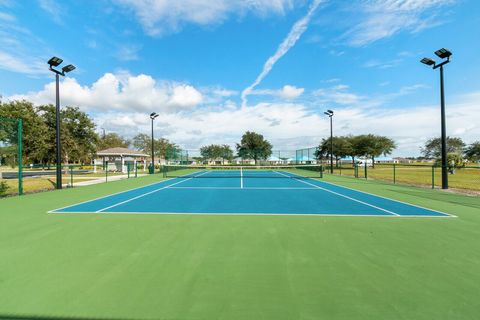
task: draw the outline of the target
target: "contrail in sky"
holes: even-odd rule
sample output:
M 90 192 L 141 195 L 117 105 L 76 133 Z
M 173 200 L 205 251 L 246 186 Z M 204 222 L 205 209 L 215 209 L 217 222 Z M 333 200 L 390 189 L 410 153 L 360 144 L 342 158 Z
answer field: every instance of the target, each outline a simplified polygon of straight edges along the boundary
M 270 57 L 265 63 L 262 71 L 251 85 L 242 91 L 241 95 L 242 103 L 242 107 L 245 107 L 247 104 L 247 97 L 253 90 L 257 86 L 258 86 L 271 70 L 277 61 L 287 53 L 295 44 L 307 28 L 311 18 L 313 14 L 323 0 L 314 0 L 310 6 L 307 14 L 302 18 L 296 22 L 292 28 L 287 36 L 279 46 L 275 54 Z

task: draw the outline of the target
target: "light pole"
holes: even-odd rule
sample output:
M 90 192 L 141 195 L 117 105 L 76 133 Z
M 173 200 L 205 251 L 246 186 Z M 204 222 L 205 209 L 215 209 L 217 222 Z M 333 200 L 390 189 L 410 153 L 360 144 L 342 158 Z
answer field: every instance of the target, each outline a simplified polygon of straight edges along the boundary
M 155 168 L 154 151 L 154 137 L 153 122 L 155 118 L 159 116 L 159 115 L 154 112 L 150 114 L 151 124 L 151 143 L 152 161 L 151 169 L 150 173 L 154 173 Z
M 60 71 L 53 68 L 58 66 L 64 61 L 57 57 L 52 57 L 48 62 L 49 66 L 49 70 L 55 73 L 56 77 L 56 189 L 62 189 L 62 180 L 61 161 L 62 163 L 61 154 L 61 148 L 60 125 L 61 121 L 60 116 L 60 107 L 59 84 L 59 75 L 65 76 L 66 73 L 73 71 L 76 67 L 71 64 L 64 66 Z
M 448 182 L 447 159 L 446 132 L 445 104 L 444 89 L 444 79 L 443 66 L 450 62 L 450 57 L 452 54 L 448 49 L 443 48 L 434 52 L 438 57 L 442 59 L 447 59 L 442 62 L 438 64 L 433 60 L 429 58 L 423 58 L 420 62 L 428 66 L 432 66 L 434 70 L 435 69 L 440 68 L 440 87 L 441 109 L 441 152 L 442 174 L 442 189 L 448 189 Z
M 330 173 L 333 174 L 333 119 L 332 121 L 334 113 L 332 110 L 327 110 L 327 111 L 323 113 L 330 117 L 330 162 L 331 166 L 330 167 Z

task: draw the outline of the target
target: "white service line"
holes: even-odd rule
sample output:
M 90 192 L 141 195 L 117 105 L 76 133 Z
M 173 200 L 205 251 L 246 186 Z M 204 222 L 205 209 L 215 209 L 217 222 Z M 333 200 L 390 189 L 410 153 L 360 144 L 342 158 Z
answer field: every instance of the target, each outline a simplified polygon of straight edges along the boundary
M 244 168 L 240 167 L 240 188 L 243 189 L 243 169 Z
M 170 188 L 172 186 L 188 181 L 194 178 L 205 174 L 209 172 L 205 172 L 200 174 L 199 174 L 194 177 L 189 178 L 172 184 L 143 194 L 124 201 L 118 203 L 104 208 L 99 210 L 95 211 L 95 213 L 99 213 L 114 207 L 124 204 L 143 197 L 154 193 L 162 190 Z
M 382 208 L 350 197 L 322 187 L 313 184 L 302 180 L 296 177 L 289 176 L 280 172 L 274 171 L 275 172 L 286 177 L 292 178 L 296 180 L 305 184 L 313 186 L 317 188 L 328 192 L 345 198 L 354 201 L 371 207 L 388 213 L 392 214 L 396 216 L 400 216 L 400 215 L 396 213 Z

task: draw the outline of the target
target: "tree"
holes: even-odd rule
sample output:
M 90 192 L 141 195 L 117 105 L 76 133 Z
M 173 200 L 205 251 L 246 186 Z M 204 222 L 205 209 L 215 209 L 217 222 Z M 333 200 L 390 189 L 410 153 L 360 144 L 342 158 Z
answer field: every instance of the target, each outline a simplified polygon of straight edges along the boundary
M 337 137 L 333 137 L 333 155 L 335 159 L 338 168 L 338 161 L 342 158 L 349 156 L 351 156 L 352 152 L 352 145 L 350 139 L 350 137 L 346 136 L 341 136 Z M 315 157 L 320 160 L 329 158 L 331 145 L 330 142 L 330 138 L 324 138 L 315 152 Z
M 104 138 L 99 139 L 98 144 L 98 150 L 102 150 L 110 148 L 120 147 L 124 148 L 128 148 L 130 144 L 129 140 L 124 138 L 118 134 L 116 133 L 107 133 Z
M 432 138 L 427 141 L 424 146 L 421 150 L 422 154 L 427 158 L 441 158 L 441 138 Z M 455 153 L 459 154 L 463 153 L 463 148 L 464 150 L 465 144 L 461 138 L 453 137 L 447 137 L 446 139 L 447 149 L 447 153 Z
M 132 140 L 132 144 L 134 148 L 138 151 L 140 151 L 146 154 L 151 154 L 151 136 L 148 135 L 143 133 L 140 133 L 135 136 Z
M 178 152 L 179 148 L 176 144 L 171 142 L 168 139 L 160 138 L 159 139 L 155 139 L 154 144 L 154 148 L 155 156 L 161 158 L 166 159 L 166 156 L 175 157 L 175 152 Z M 144 153 L 151 155 L 151 136 L 141 133 L 135 136 L 132 140 L 132 144 L 135 149 Z
M 91 161 L 96 151 L 96 147 L 98 140 L 98 136 L 95 132 L 95 125 L 88 115 L 76 107 L 67 107 L 61 109 L 61 128 L 62 162 L 72 163 L 76 162 L 87 163 Z M 43 151 L 44 151 L 42 163 L 52 163 L 56 161 L 56 108 L 52 105 L 44 105 L 38 107 L 38 112 L 48 129 L 45 134 L 47 138 L 47 142 L 44 146 Z
M 222 162 L 223 164 L 225 160 L 230 161 L 234 158 L 234 153 L 230 146 L 225 144 L 221 146 L 221 154 Z
M 266 160 L 272 153 L 272 145 L 268 141 L 264 139 L 263 135 L 248 131 L 242 136 L 241 142 L 236 145 L 237 152 L 240 157 L 253 159 L 257 164 L 257 160 L 261 159 Z
M 222 164 L 224 164 L 225 160 L 229 160 L 233 159 L 233 150 L 227 145 L 219 145 L 214 144 L 210 145 L 201 147 L 200 152 L 201 155 L 203 159 L 215 160 L 216 159 L 222 159 Z
M 375 158 L 383 154 L 384 155 L 390 154 L 396 147 L 396 145 L 394 141 L 384 136 L 380 136 L 371 134 L 365 135 L 360 135 L 354 138 L 354 144 L 355 154 L 363 156 L 368 157 L 372 159 L 372 165 L 374 168 L 375 162 Z
M 47 147 L 50 143 L 48 133 L 49 133 L 49 129 L 32 103 L 24 100 L 5 103 L 0 103 L 0 117 L 8 118 L 23 119 L 23 159 L 24 163 L 43 163 L 43 161 L 48 155 Z M 7 136 L 6 132 L 3 137 L 8 138 L 8 143 L 13 144 L 17 144 L 17 136 L 10 131 Z M 13 127 L 12 130 L 16 130 Z
M 479 161 L 480 159 L 480 141 L 476 141 L 469 145 L 465 150 L 465 157 L 471 161 Z
M 216 145 L 212 144 L 213 145 L 203 146 L 200 149 L 200 153 L 203 159 L 213 161 L 216 159 L 221 157 L 222 153 L 222 148 L 220 145 Z
M 66 153 L 65 155 L 66 159 L 72 162 L 89 163 L 93 158 L 96 152 L 96 148 L 99 138 L 95 131 L 95 125 L 92 119 L 87 114 L 83 112 L 77 107 L 67 107 L 62 109 L 61 113 L 62 115 L 62 125 L 68 133 L 70 139 L 68 139 L 69 143 L 64 149 Z

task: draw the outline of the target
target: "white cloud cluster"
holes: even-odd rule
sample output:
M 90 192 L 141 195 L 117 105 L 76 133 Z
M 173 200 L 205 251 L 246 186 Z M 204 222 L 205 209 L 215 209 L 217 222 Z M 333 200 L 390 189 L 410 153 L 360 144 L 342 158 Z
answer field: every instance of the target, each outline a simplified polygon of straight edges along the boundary
M 99 127 L 131 138 L 138 133 L 148 133 L 150 129 L 148 113 L 155 111 L 161 115 L 154 123 L 156 135 L 167 138 L 189 149 L 197 149 L 203 145 L 213 143 L 225 143 L 234 145 L 245 131 L 252 130 L 262 133 L 273 143 L 276 149 L 288 150 L 316 145 L 321 139 L 329 135 L 329 121 L 323 114 L 324 107 L 316 101 L 310 103 L 291 103 L 285 102 L 261 103 L 245 108 L 230 100 L 237 92 L 217 87 L 201 89 L 185 84 L 157 81 L 147 75 L 113 74 L 107 73 L 90 86 L 81 86 L 74 78 L 67 78 L 61 82 L 61 105 L 75 105 L 90 113 Z M 382 103 L 424 87 L 420 84 L 404 87 L 393 93 L 380 97 L 360 96 L 350 92 L 348 85 L 338 84 L 314 92 L 318 99 L 338 103 L 335 109 L 334 130 L 335 135 L 371 133 L 389 136 L 400 145 L 393 155 L 418 155 L 420 146 L 428 139 L 440 135 L 439 106 L 400 106 L 385 108 Z M 447 104 L 447 129 L 449 135 L 459 135 L 468 143 L 480 138 L 480 91 L 466 95 L 451 98 L 456 102 Z M 7 97 L 11 100 L 25 98 L 38 104 L 54 102 L 54 83 L 49 83 L 42 91 Z M 286 98 L 291 98 L 303 93 L 303 89 L 288 85 L 279 90 L 266 90 Z
M 135 76 L 124 74 L 117 74 L 107 73 L 90 86 L 82 86 L 73 78 L 66 77 L 61 84 L 61 93 L 62 105 L 73 105 L 82 107 L 84 110 L 93 111 L 127 110 L 146 111 L 169 112 L 191 108 L 201 104 L 203 100 L 203 95 L 191 85 L 171 82 L 158 82 L 150 76 L 142 74 Z M 52 103 L 55 98 L 55 83 L 51 82 L 44 87 L 42 91 L 12 96 L 8 99 L 26 99 L 34 102 L 38 104 L 43 104 Z
M 389 37 L 403 30 L 406 30 L 413 33 L 442 24 L 438 17 L 438 10 L 446 6 L 456 2 L 455 0 L 371 0 L 363 3 L 361 8 L 356 8 L 364 13 L 365 18 L 359 23 L 345 33 L 341 38 L 346 39 L 349 44 L 355 46 L 363 46 L 381 39 Z
M 222 23 L 231 13 L 240 14 L 244 14 L 250 12 L 262 16 L 270 14 L 283 14 L 294 6 L 293 0 L 184 0 L 180 1 L 176 0 L 113 0 L 113 2 L 133 12 L 147 34 L 154 35 L 160 35 L 165 33 L 178 31 L 183 24 L 190 23 L 200 25 L 209 25 Z

